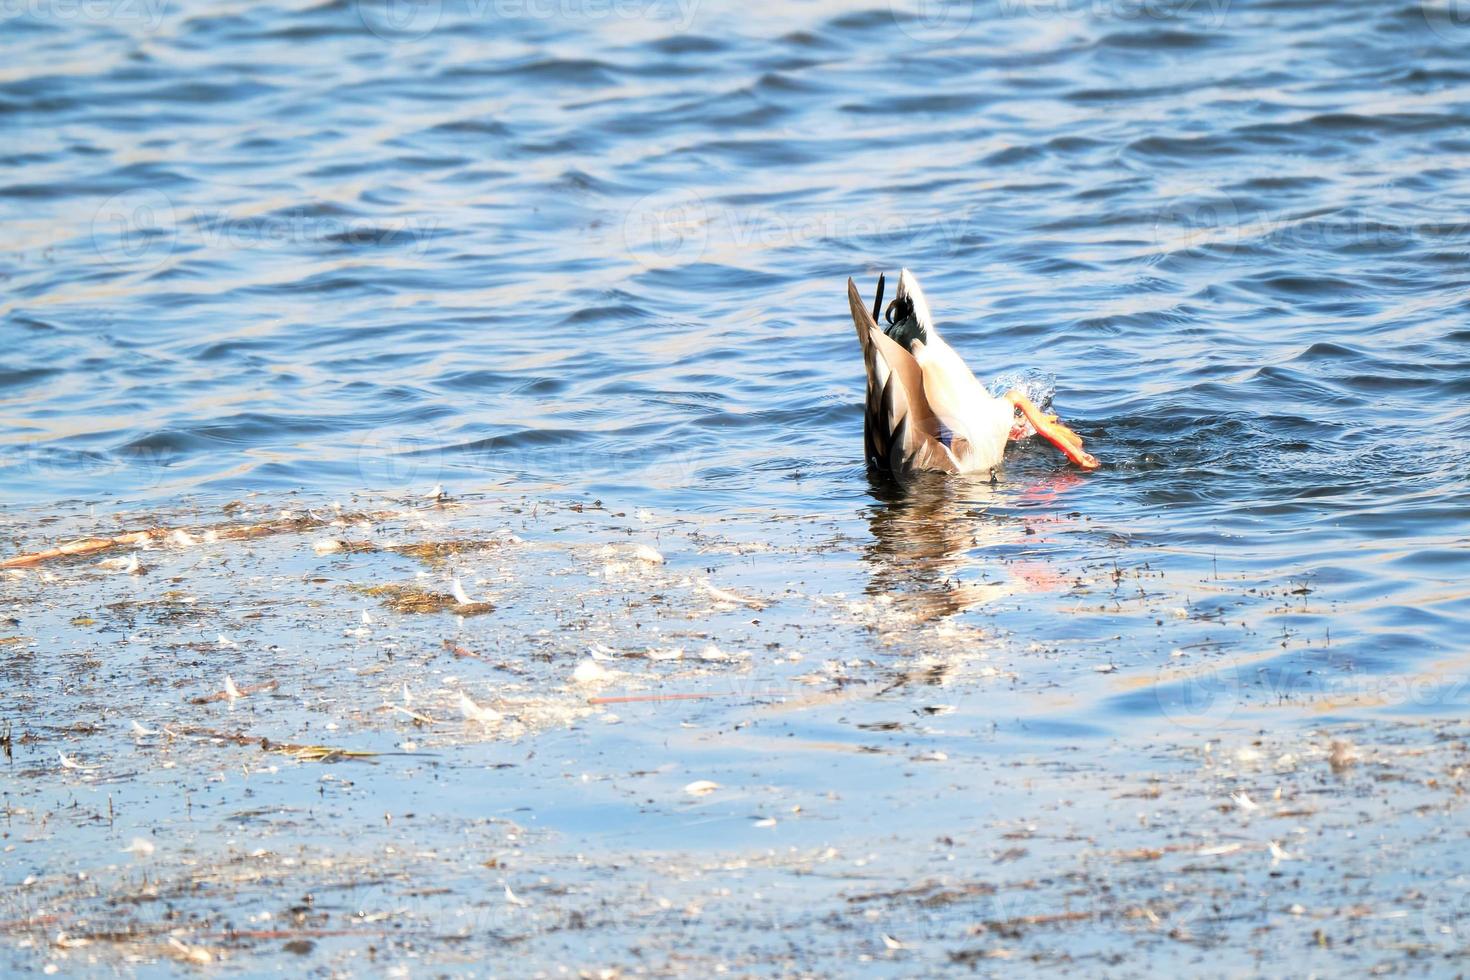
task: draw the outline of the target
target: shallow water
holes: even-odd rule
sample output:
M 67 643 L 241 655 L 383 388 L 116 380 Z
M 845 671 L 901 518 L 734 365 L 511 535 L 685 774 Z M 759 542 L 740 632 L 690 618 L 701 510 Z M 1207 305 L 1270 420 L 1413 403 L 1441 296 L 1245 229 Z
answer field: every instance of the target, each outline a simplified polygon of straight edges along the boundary
M 613 511 L 749 523 L 812 593 L 891 598 L 909 626 L 853 634 L 855 659 L 963 652 L 953 634 L 912 633 L 912 623 L 982 632 L 1019 685 L 995 711 L 989 683 L 973 679 L 971 734 L 998 725 L 991 752 L 1166 743 L 1237 731 L 1457 718 L 1465 708 L 1470 437 L 1469 171 L 1470 25 L 1452 3 L 1185 3 L 783 4 L 754 12 L 702 3 L 397 3 L 30 3 L 0 9 L 0 322 L 10 343 L 0 365 L 0 495 L 15 550 L 117 526 L 183 523 L 250 492 L 275 506 L 422 494 L 437 483 L 460 499 L 602 500 Z M 869 478 L 861 463 L 862 366 L 843 296 L 849 274 L 867 291 L 902 265 L 920 275 L 947 337 L 985 379 L 1028 369 L 1057 377 L 1056 407 L 1105 465 L 1084 475 L 1038 444 L 1015 449 L 1000 483 L 922 478 L 903 488 Z M 86 646 L 91 635 L 28 622 L 29 578 L 5 598 L 27 641 Z M 778 595 L 787 581 L 774 561 L 751 584 Z M 492 628 L 509 645 L 526 625 L 515 619 Z
M 890 590 L 877 572 L 939 574 L 921 551 L 886 556 L 827 517 L 694 518 L 529 500 L 469 499 L 351 512 L 325 505 L 292 514 L 314 527 L 232 538 L 229 529 L 278 520 L 272 502 L 170 516 L 191 526 L 114 557 L 10 570 L 0 587 L 11 620 L 0 675 L 7 687 L 0 959 L 14 968 L 162 975 L 192 963 L 230 974 L 314 971 L 467 976 L 586 974 L 912 976 L 1006 960 L 1006 971 L 1049 976 L 1058 966 L 1121 975 L 1387 971 L 1436 976 L 1466 955 L 1466 726 L 1453 718 L 1345 722 L 1241 669 L 1229 687 L 1183 681 L 1218 658 L 1218 623 L 1162 616 L 1149 640 L 1183 657 L 1149 696 L 1150 655 L 1098 636 L 1036 642 L 1003 627 L 1057 605 L 1048 580 L 1063 566 L 1078 575 L 1066 604 L 1079 630 L 1143 617 L 1142 605 L 1180 601 L 1188 585 L 1138 568 L 1120 576 L 1018 553 L 994 582 Z M 480 605 L 406 611 L 383 586 L 447 599 L 455 584 Z M 57 536 L 98 523 L 81 507 L 48 527 Z M 1124 724 L 1108 698 L 1167 717 Z M 117 515 L 139 525 L 158 514 Z
M 18 507 L 55 500 L 222 501 L 243 491 L 533 488 L 713 516 L 758 506 L 834 517 L 849 528 L 922 526 L 930 558 L 981 577 L 993 555 L 969 544 L 975 514 L 1084 519 L 1093 537 L 1067 553 L 1104 555 L 1121 539 L 1185 576 L 1254 578 L 1309 586 L 1318 611 L 1283 629 L 1288 638 L 1333 639 L 1331 654 L 1297 648 L 1259 662 L 1289 688 L 1308 665 L 1372 671 L 1419 669 L 1464 651 L 1467 512 L 1466 175 L 1460 165 L 1470 107 L 1462 54 L 1470 33 L 1446 10 L 1364 3 L 1323 16 L 1317 5 L 1019 5 L 852 11 L 835 4 L 782 5 L 754 17 L 709 6 L 331 5 L 37 7 L 7 18 L 0 198 L 5 230 L 4 497 Z M 951 340 L 986 377 L 1027 368 L 1059 377 L 1058 406 L 1106 464 L 1083 478 L 1041 447 L 1023 446 L 997 489 L 956 484 L 899 498 L 867 481 L 860 462 L 861 369 L 841 285 L 904 264 L 920 272 Z

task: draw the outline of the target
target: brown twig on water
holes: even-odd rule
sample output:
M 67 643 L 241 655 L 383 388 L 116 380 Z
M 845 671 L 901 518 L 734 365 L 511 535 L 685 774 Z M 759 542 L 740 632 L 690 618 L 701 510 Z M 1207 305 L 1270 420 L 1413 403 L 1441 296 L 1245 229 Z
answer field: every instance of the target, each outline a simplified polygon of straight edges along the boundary
M 49 926 L 61 920 L 61 916 L 56 914 L 46 914 L 33 917 L 4 920 L 0 920 L 0 933 L 9 933 L 27 929 Z
M 60 558 L 85 556 L 118 546 L 142 543 L 151 539 L 153 532 L 147 531 L 135 531 L 108 538 L 90 538 L 71 542 L 38 552 L 21 555 L 0 562 L 0 568 L 14 568 L 27 567 Z
M 443 648 L 457 657 L 479 659 L 483 660 L 487 659 L 482 655 L 457 644 L 447 638 L 443 642 Z
M 0 562 L 0 569 L 29 567 L 58 559 L 88 556 L 119 547 L 149 543 L 163 544 L 179 532 L 207 540 L 244 540 L 284 533 L 300 533 L 338 524 L 380 519 L 392 516 L 391 512 L 373 513 L 341 513 L 322 518 L 312 515 L 283 518 L 246 525 L 224 524 L 190 528 L 157 528 L 131 531 L 113 536 L 85 538 L 40 551 L 19 555 Z
M 231 700 L 277 689 L 280 681 L 272 680 L 258 684 L 235 688 L 234 690 L 227 689 L 204 696 L 196 697 L 189 700 L 191 704 L 206 704 L 224 700 Z
M 254 737 L 240 733 L 231 733 L 200 727 L 186 727 L 175 730 L 175 734 L 220 740 L 243 746 L 256 745 L 263 751 L 284 754 L 305 761 L 324 761 L 335 758 L 371 758 L 380 754 L 372 751 L 345 749 L 321 745 L 303 745 L 273 741 L 265 737 Z

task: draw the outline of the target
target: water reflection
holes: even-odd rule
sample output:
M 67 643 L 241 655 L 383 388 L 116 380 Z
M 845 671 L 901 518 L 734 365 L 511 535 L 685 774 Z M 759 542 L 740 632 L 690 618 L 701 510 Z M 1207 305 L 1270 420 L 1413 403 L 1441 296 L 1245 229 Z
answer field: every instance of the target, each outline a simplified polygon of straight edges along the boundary
M 952 616 L 1019 591 L 1054 590 L 1062 585 L 1062 577 L 1046 563 L 1014 554 L 1017 547 L 1046 540 L 1047 528 L 1060 520 L 1055 513 L 1062 495 L 1086 478 L 1072 471 L 1061 471 L 1036 481 L 992 483 L 988 478 L 918 473 L 901 481 L 873 472 L 867 477 L 875 504 L 867 514 L 873 540 L 863 551 L 871 573 L 865 591 L 871 597 L 889 597 L 909 617 L 921 623 Z M 1026 516 L 1031 507 L 1039 511 L 1036 517 Z
M 905 613 L 922 622 L 952 616 L 1010 591 L 1003 586 L 1004 570 L 984 557 L 981 550 L 989 545 L 1018 542 L 1025 533 L 1020 523 L 990 515 L 987 510 L 1003 501 L 1002 493 L 988 479 L 921 472 L 901 481 L 876 473 L 869 473 L 870 489 L 875 501 L 867 516 L 873 539 L 863 552 L 870 569 L 867 595 L 891 597 Z

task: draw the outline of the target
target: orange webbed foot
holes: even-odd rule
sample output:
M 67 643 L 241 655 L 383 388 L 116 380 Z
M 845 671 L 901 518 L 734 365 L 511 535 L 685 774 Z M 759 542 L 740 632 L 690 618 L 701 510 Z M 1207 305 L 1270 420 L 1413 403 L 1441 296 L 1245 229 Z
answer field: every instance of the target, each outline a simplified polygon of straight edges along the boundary
M 1055 414 L 1044 413 L 1020 390 L 1014 389 L 1006 393 L 1005 398 L 1018 408 L 1039 434 L 1048 440 L 1072 462 L 1085 469 L 1092 470 L 1100 467 L 1099 461 L 1084 450 L 1082 438 L 1060 422 Z

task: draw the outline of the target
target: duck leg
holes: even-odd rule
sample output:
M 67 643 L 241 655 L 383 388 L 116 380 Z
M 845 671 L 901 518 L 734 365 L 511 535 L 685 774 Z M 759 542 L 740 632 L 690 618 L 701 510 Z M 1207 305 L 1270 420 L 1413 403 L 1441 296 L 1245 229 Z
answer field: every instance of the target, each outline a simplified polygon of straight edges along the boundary
M 1042 412 L 1019 388 L 1008 391 L 1004 397 L 1019 409 L 1039 434 L 1049 441 L 1073 463 L 1087 470 L 1100 468 L 1100 462 L 1083 448 L 1082 439 L 1069 428 L 1061 423 L 1056 415 Z

